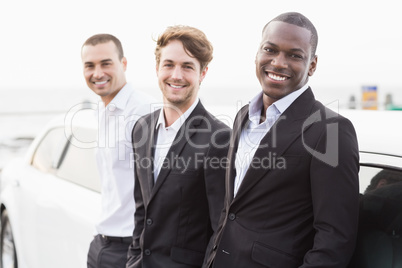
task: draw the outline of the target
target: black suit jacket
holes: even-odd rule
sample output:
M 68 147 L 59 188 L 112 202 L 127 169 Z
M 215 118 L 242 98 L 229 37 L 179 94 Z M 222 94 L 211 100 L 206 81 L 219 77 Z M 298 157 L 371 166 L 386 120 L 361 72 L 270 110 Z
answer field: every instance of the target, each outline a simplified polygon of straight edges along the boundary
M 229 165 L 226 175 L 226 195 L 224 208 L 219 226 L 207 250 L 204 267 L 210 267 L 213 260 L 213 267 L 222 268 L 257 268 L 261 267 L 282 268 L 302 267 L 337 268 L 346 267 L 353 252 L 357 232 L 358 212 L 358 181 L 359 161 L 357 140 L 353 126 L 350 121 L 326 108 L 315 99 L 310 87 L 289 106 L 262 140 L 235 198 L 233 193 L 236 173 L 234 162 L 241 131 L 248 122 L 248 105 L 240 110 L 235 120 L 228 157 Z
M 135 186 L 134 195 L 136 204 L 135 221 L 135 229 L 133 233 L 133 243 L 130 247 L 127 267 L 134 268 L 142 267 L 146 268 L 171 267 L 180 268 L 201 267 L 209 240 L 217 226 L 222 209 L 225 191 L 224 170 L 230 136 L 230 128 L 215 118 L 199 103 L 180 129 L 167 155 L 157 179 L 154 185 L 153 167 L 154 145 L 156 140 L 155 129 L 160 110 L 143 117 L 137 122 L 133 130 L 133 134 L 135 169 Z

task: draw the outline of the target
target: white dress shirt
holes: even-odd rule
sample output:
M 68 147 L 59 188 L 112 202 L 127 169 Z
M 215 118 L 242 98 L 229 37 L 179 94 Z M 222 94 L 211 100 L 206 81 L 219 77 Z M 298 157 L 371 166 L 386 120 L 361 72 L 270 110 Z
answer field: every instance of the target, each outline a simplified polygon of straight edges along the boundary
M 293 92 L 278 100 L 268 107 L 266 113 L 266 118 L 264 122 L 260 123 L 261 115 L 261 111 L 263 108 L 263 92 L 259 93 L 249 104 L 249 124 L 242 130 L 236 155 L 235 163 L 236 173 L 234 188 L 234 197 L 236 195 L 253 158 L 255 153 L 259 146 L 262 139 L 268 132 L 280 116 L 308 87 L 307 84 L 300 89 Z
M 156 181 L 160 171 L 163 163 L 172 144 L 178 132 L 185 121 L 195 108 L 199 102 L 198 98 L 173 124 L 166 128 L 166 123 L 164 113 L 164 109 L 162 108 L 157 122 L 155 131 L 158 131 L 156 146 L 154 156 L 154 180 Z
M 134 173 L 131 156 L 133 152 L 131 138 L 131 134 L 134 124 L 141 116 L 151 112 L 153 105 L 156 101 L 151 97 L 144 93 L 135 90 L 127 83 L 105 108 L 103 101 L 99 103 L 98 114 L 98 122 L 99 126 L 98 139 L 98 147 L 96 152 L 96 156 L 101 183 L 101 201 L 102 205 L 100 218 L 96 226 L 96 232 L 103 235 L 121 237 L 131 237 L 134 229 L 134 218 L 135 207 L 133 194 L 134 188 Z

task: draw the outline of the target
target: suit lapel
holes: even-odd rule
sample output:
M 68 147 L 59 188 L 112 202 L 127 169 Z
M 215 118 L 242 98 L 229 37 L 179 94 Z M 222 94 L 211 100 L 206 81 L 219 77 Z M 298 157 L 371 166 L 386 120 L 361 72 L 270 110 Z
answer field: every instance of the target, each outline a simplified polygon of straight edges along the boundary
M 148 122 L 139 121 L 139 123 L 145 125 L 143 133 L 141 133 L 142 137 L 140 137 L 141 140 L 145 138 L 147 139 L 146 145 L 139 147 L 137 152 L 143 159 L 147 159 L 152 163 L 150 163 L 150 168 L 140 169 L 142 173 L 140 177 L 145 179 L 144 185 L 148 186 L 142 188 L 146 190 L 146 194 L 143 196 L 145 204 L 148 204 L 154 184 L 153 167 L 153 162 L 155 145 L 157 134 L 155 130 L 156 125 L 158 116 L 160 111 L 157 111 L 151 115 Z M 136 160 L 141 163 L 141 159 Z
M 197 132 L 195 131 L 187 131 L 190 129 L 196 128 L 201 123 L 201 119 L 205 113 L 205 109 L 200 101 L 195 109 L 185 121 L 179 130 L 168 152 L 164 161 L 168 161 L 168 164 L 163 164 L 162 166 L 154 187 L 152 190 L 152 194 L 151 198 L 155 195 L 166 180 L 173 167 L 175 167 L 177 161 L 189 139 Z
M 158 132 L 156 128 L 156 125 L 158 121 L 159 115 L 161 111 L 162 110 L 160 110 L 155 113 L 154 113 L 152 119 L 151 117 L 151 122 L 149 132 L 150 133 L 149 142 L 147 146 L 147 154 L 146 154 L 152 161 L 152 163 L 151 168 L 147 169 L 148 171 L 148 181 L 149 189 L 151 192 L 154 186 L 154 176 L 153 172 L 154 168 L 154 159 L 155 151 L 157 140 Z
M 249 105 L 246 105 L 240 110 L 238 114 L 233 125 L 233 129 L 228 154 L 230 160 L 229 164 L 229 168 L 227 169 L 226 176 L 226 194 L 229 198 L 229 204 L 233 200 L 234 192 L 234 181 L 236 176 L 235 161 L 236 154 L 241 134 L 242 129 L 246 127 L 249 122 L 248 117 Z
M 303 124 L 310 114 L 313 105 L 315 101 L 314 96 L 310 88 L 293 102 L 289 107 L 280 117 L 261 141 L 260 145 L 261 147 L 257 149 L 253 158 L 254 163 L 261 163 L 262 158 L 263 159 L 271 158 L 270 162 L 271 168 L 260 168 L 259 165 L 251 165 L 245 175 L 245 176 L 234 201 L 239 199 L 260 180 L 263 179 L 265 174 L 275 167 L 275 160 L 279 160 L 280 158 L 287 149 L 307 128 L 303 129 Z

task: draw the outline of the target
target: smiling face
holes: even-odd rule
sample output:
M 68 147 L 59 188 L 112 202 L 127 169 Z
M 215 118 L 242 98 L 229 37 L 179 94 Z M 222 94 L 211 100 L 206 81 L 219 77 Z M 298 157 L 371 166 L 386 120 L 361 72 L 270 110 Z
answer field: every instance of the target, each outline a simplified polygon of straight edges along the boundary
M 317 57 L 311 55 L 311 32 L 304 28 L 291 24 L 279 21 L 273 21 L 268 25 L 263 34 L 261 44 L 256 57 L 256 75 L 262 87 L 263 93 L 264 107 L 266 108 L 277 100 L 303 87 L 308 82 L 308 77 L 313 75 L 317 64 Z
M 183 112 L 187 110 L 192 105 L 196 99 L 200 84 L 206 75 L 207 69 L 201 70 L 199 61 L 195 58 L 189 55 L 185 50 L 181 41 L 177 40 L 172 40 L 165 46 L 161 50 L 159 65 L 158 62 L 156 68 L 159 86 L 162 92 L 165 104 L 170 104 L 178 108 Z
M 125 73 L 127 62 L 124 56 L 120 61 L 119 58 L 117 49 L 114 42 L 110 41 L 106 43 L 101 43 L 94 46 L 90 45 L 85 45 L 82 49 L 82 59 L 85 79 L 89 88 L 101 97 L 106 106 L 116 95 L 126 83 Z

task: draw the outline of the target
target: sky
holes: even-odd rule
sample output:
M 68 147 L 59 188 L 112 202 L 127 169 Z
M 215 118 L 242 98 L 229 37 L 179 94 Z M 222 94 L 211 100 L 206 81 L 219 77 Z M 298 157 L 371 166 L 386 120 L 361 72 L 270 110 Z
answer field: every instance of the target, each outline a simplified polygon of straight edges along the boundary
M 121 40 L 128 61 L 127 78 L 135 87 L 154 94 L 159 94 L 155 72 L 154 39 L 169 26 L 179 24 L 193 26 L 203 30 L 214 47 L 214 58 L 201 88 L 200 95 L 212 102 L 225 102 L 248 101 L 261 90 L 255 75 L 254 59 L 260 40 L 262 28 L 269 20 L 283 12 L 296 11 L 306 15 L 316 26 L 319 37 L 317 70 L 309 82 L 317 96 L 336 95 L 349 90 L 353 93 L 360 93 L 362 85 L 376 85 L 381 91 L 381 99 L 386 92 L 392 92 L 396 100 L 402 99 L 401 67 L 402 57 L 402 25 L 399 1 L 389 0 L 376 1 L 368 0 L 347 1 L 297 0 L 270 1 L 266 0 L 205 0 L 201 1 L 181 0 L 156 0 L 152 1 L 120 0 L 107 1 L 103 0 L 74 0 L 66 1 L 44 0 L 0 1 L 0 60 L 0 91 L 28 89 L 34 91 L 40 89 L 65 90 L 89 94 L 83 77 L 80 53 L 82 43 L 91 35 L 99 33 L 111 33 Z

